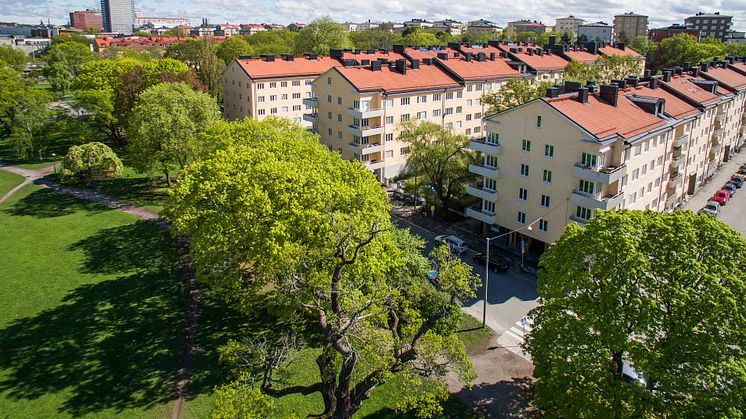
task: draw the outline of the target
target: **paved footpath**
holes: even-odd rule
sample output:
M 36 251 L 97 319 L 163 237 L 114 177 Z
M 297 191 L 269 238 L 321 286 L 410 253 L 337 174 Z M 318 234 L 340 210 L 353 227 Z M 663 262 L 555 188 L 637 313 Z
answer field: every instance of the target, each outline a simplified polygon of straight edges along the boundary
M 699 187 L 695 194 L 686 202 L 682 205 L 682 209 L 689 210 L 696 212 L 703 208 L 709 200 L 738 170 L 741 165 L 746 164 L 746 148 L 739 153 L 735 153 L 730 161 L 721 165 L 719 169 L 714 173 L 712 179 L 706 185 Z

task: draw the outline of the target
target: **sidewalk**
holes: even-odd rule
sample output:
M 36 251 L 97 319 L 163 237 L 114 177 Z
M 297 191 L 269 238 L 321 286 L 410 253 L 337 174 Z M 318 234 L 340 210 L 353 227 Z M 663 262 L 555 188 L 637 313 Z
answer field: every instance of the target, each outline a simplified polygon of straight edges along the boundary
M 706 185 L 699 187 L 695 194 L 686 202 L 680 207 L 684 210 L 690 210 L 697 213 L 709 200 L 738 170 L 741 165 L 746 163 L 746 153 L 743 149 L 742 152 L 734 153 L 733 157 L 729 162 L 722 164 L 714 174 L 711 180 Z

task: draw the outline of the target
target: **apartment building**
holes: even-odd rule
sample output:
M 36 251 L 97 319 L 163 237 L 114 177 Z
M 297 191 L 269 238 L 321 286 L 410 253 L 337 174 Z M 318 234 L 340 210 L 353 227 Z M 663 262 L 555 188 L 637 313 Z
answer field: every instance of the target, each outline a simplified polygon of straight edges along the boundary
M 224 117 L 230 121 L 249 117 L 260 121 L 268 116 L 283 117 L 310 129 L 311 124 L 303 121 L 303 115 L 310 109 L 310 105 L 303 102 L 312 97 L 312 81 L 330 68 L 341 65 L 339 60 L 328 57 L 320 57 L 313 54 L 307 54 L 301 57 L 296 57 L 291 54 L 284 54 L 277 58 L 273 55 L 264 55 L 259 58 L 241 57 L 233 61 L 223 70 L 224 94 Z
M 572 15 L 562 18 L 557 18 L 555 23 L 554 30 L 556 33 L 561 34 L 565 32 L 569 32 L 576 35 L 577 33 L 578 26 L 584 24 L 585 20 L 576 17 Z
M 628 12 L 620 15 L 616 15 L 613 23 L 615 40 L 620 42 L 631 41 L 640 36 L 647 36 L 648 32 L 648 16 L 636 14 L 632 12 Z
M 470 34 L 476 34 L 485 32 L 497 35 L 502 32 L 502 28 L 496 23 L 482 19 L 477 20 L 468 22 L 466 26 L 466 32 Z
M 538 35 L 542 34 L 547 32 L 547 26 L 540 22 L 528 20 L 517 20 L 519 21 L 508 22 L 506 30 L 514 34 L 525 32 L 532 32 Z
M 578 43 L 592 42 L 605 42 L 610 43 L 612 40 L 612 28 L 606 22 L 596 22 L 594 23 L 582 24 L 577 27 Z
M 695 15 L 686 18 L 684 22 L 687 28 L 698 30 L 700 31 L 702 37 L 713 37 L 724 40 L 729 34 L 732 23 L 732 16 L 728 16 L 722 15 L 718 12 L 712 13 L 704 13 L 700 12 Z
M 75 11 L 70 13 L 70 26 L 75 27 L 73 28 L 84 30 L 93 29 L 97 31 L 103 31 L 103 22 L 101 13 L 91 9 L 84 11 Z
M 522 229 L 505 237 L 506 244 L 517 247 L 522 240 L 528 247 L 541 251 L 560 236 L 568 223 L 585 224 L 597 211 L 623 208 L 662 211 L 672 210 L 697 191 L 703 180 L 731 155 L 734 148 L 742 146 L 744 133 L 744 104 L 746 97 L 746 65 L 732 59 L 728 62 L 665 70 L 663 77 L 630 78 L 599 87 L 568 82 L 548 90 L 547 96 L 485 119 L 486 137 L 484 142 L 473 142 L 471 146 L 483 153 L 482 163 L 470 166 L 470 171 L 481 176 L 481 181 L 468 188 L 468 193 L 480 199 L 480 205 L 467 209 L 467 215 L 482 222 L 484 229 L 501 233 Z

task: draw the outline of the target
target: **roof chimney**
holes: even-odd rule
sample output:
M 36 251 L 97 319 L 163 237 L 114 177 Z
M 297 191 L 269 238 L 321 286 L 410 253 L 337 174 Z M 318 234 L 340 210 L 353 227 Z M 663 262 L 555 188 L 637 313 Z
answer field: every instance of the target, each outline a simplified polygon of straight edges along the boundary
M 361 61 L 361 65 L 365 66 L 369 66 L 371 62 L 369 59 L 362 59 Z
M 552 35 L 550 36 L 549 37 L 549 45 L 555 45 L 557 40 L 557 36 L 556 35 Z
M 658 88 L 659 83 L 659 79 L 656 77 L 652 77 L 649 84 L 649 88 L 654 90 Z
M 548 88 L 547 91 L 546 96 L 550 98 L 557 98 L 559 95 L 559 88 L 555 86 Z
M 628 85 L 632 87 L 638 87 L 639 83 L 639 81 L 637 77 L 628 77 L 626 80 Z
M 446 52 L 439 52 L 436 57 L 442 60 L 448 60 L 448 53 Z
M 528 51 L 528 55 L 531 56 L 535 55 L 533 54 L 534 50 L 530 48 L 526 51 Z
M 694 67 L 690 69 L 690 72 L 693 77 L 699 77 L 700 68 L 698 67 Z
M 614 85 L 602 85 L 600 88 L 600 98 L 611 105 L 615 107 L 618 105 L 618 95 L 619 87 Z
M 294 55 L 292 54 L 282 54 L 282 56 L 283 60 L 288 61 L 294 61 Z
M 483 52 L 479 52 L 477 55 L 477 61 L 482 62 L 486 61 L 486 54 Z
M 496 54 L 493 52 L 491 52 L 489 56 L 489 60 L 494 61 L 495 61 L 496 57 Z
M 627 87 L 627 81 L 625 80 L 611 80 L 611 84 L 614 85 L 618 86 L 621 89 L 623 89 Z
M 419 69 L 420 60 L 418 59 L 412 59 L 411 62 L 411 67 L 414 71 L 415 70 Z
M 433 63 L 433 59 L 431 58 L 424 58 L 423 60 L 423 64 L 428 65 L 432 65 Z
M 588 88 L 584 87 L 581 87 L 583 88 L 578 89 L 578 97 L 577 95 L 578 102 L 585 104 L 588 103 L 589 97 L 589 92 Z
M 500 58 L 507 58 L 507 52 L 502 51 L 500 52 L 499 53 Z
M 472 54 L 471 52 L 467 52 L 463 55 L 465 55 L 465 59 L 467 62 L 471 62 L 472 60 Z
M 708 62 L 704 62 L 700 64 L 701 71 L 704 72 L 708 72 L 710 65 L 710 63 Z
M 670 70 L 666 70 L 664 71 L 663 72 L 663 82 L 669 83 L 671 80 L 672 73 Z
M 652 75 L 652 70 L 649 69 L 644 71 L 644 79 L 650 79 Z
M 329 54 L 331 58 L 341 59 L 343 55 L 344 51 L 341 49 L 330 49 Z
M 381 62 L 379 61 L 372 61 L 370 65 L 371 71 L 381 71 Z
M 365 52 L 368 54 L 375 54 L 376 52 L 376 50 L 374 49 L 369 49 Z
M 583 85 L 579 82 L 571 81 L 566 81 L 564 84 L 564 89 L 566 93 L 570 93 L 578 91 L 582 86 Z
M 403 53 L 405 49 L 405 46 L 401 44 L 394 44 L 392 50 L 397 53 Z
M 397 59 L 395 63 L 395 67 L 396 71 L 404 75 L 406 75 L 407 61 L 404 59 Z
M 588 80 L 585 87 L 588 88 L 588 89 L 590 93 L 594 93 L 596 90 L 596 85 L 594 80 Z

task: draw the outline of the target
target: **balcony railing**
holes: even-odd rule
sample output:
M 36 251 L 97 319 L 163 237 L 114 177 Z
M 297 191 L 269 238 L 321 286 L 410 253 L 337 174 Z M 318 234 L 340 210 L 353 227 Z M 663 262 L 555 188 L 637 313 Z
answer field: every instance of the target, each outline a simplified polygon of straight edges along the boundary
M 304 98 L 303 100 L 303 104 L 307 106 L 316 107 L 317 107 L 318 103 L 318 98 L 316 97 L 312 97 L 308 98 Z
M 466 216 L 483 222 L 489 225 L 496 223 L 496 218 L 495 213 L 484 210 L 480 207 L 468 207 L 466 210 Z
M 385 128 L 381 125 L 363 126 L 349 125 L 348 129 L 352 134 L 360 137 L 364 137 L 382 134 Z
M 684 134 L 677 137 L 673 140 L 673 147 L 676 148 L 686 148 L 687 146 L 689 137 L 688 134 Z
M 497 192 L 494 190 L 487 189 L 481 186 L 473 185 L 467 186 L 467 192 L 468 194 L 488 201 L 495 202 L 497 198 Z
M 602 183 L 607 185 L 615 182 L 623 177 L 627 172 L 627 167 L 625 163 L 619 166 L 613 166 L 609 165 L 605 166 L 597 167 L 586 165 L 581 162 L 576 162 L 573 168 L 573 175 L 577 177 Z
M 576 215 L 572 215 L 568 218 L 572 221 L 573 221 L 582 226 L 585 226 L 589 220 L 581 218 Z
M 318 114 L 314 113 L 309 113 L 311 114 L 304 114 L 303 116 L 303 120 L 313 123 L 317 122 L 318 120 Z
M 499 168 L 495 167 L 478 164 L 469 164 L 469 172 L 485 177 L 490 178 L 496 178 L 499 174 Z
M 379 117 L 383 116 L 384 112 L 384 108 L 372 108 L 364 109 L 349 107 L 348 110 L 348 115 L 354 118 L 362 119 L 367 118 L 372 118 Z
M 352 152 L 357 152 L 361 154 L 361 155 L 365 155 L 383 151 L 384 147 L 383 144 L 378 143 L 372 144 L 374 143 L 370 143 L 364 144 L 351 142 L 347 144 L 354 151 Z
M 500 146 L 498 143 L 488 142 L 483 138 L 478 139 L 472 139 L 470 142 L 470 148 L 476 151 L 491 155 L 498 155 L 500 151 Z
M 361 161 L 366 167 L 367 169 L 371 170 L 375 170 L 380 169 L 384 167 L 384 161 L 376 159 L 372 160 L 366 161 Z
M 575 189 L 571 195 L 571 200 L 579 205 L 591 208 L 606 210 L 615 208 L 622 203 L 624 196 L 623 192 L 615 194 L 591 194 Z

